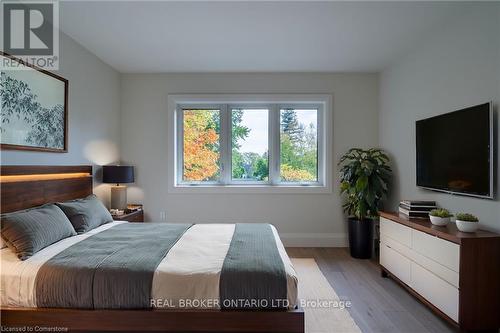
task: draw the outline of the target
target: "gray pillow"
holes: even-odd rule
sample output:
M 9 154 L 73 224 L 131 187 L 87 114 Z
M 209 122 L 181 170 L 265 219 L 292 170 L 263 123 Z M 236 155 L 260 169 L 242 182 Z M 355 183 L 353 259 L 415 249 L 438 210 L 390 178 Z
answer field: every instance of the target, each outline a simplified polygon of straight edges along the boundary
M 106 223 L 113 221 L 111 214 L 98 198 L 94 195 L 91 195 L 85 198 L 55 204 L 66 214 L 74 228 L 78 234 L 84 233 Z
M 42 206 L 33 208 L 4 214 L 1 215 L 1 236 L 9 248 L 15 252 L 19 259 L 23 260 L 27 259 L 42 249 L 52 244 L 68 237 L 76 235 L 75 231 L 65 214 L 54 204 L 49 204 Z

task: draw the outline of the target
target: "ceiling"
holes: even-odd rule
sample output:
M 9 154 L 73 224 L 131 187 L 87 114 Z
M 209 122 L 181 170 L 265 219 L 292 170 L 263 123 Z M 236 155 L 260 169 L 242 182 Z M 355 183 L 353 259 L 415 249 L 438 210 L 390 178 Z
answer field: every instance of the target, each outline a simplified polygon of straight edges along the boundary
M 400 57 L 440 26 L 445 25 L 450 16 L 459 14 L 469 4 L 444 2 L 228 2 L 189 2 L 133 1 L 89 2 L 69 1 L 60 3 L 60 23 L 63 31 L 118 71 L 127 73 L 150 72 L 261 72 L 302 71 L 325 72 L 375 72 L 381 70 Z

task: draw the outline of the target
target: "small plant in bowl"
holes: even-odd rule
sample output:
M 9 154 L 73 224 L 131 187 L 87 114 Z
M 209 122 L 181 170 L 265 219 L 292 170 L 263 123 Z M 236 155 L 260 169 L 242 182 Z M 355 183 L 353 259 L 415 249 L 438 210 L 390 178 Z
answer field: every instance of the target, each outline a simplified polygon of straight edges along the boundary
M 453 216 L 448 210 L 444 209 L 434 209 L 429 212 L 430 219 L 432 224 L 439 226 L 445 226 L 450 222 L 450 218 Z
M 475 216 L 469 213 L 461 213 L 456 215 L 456 224 L 458 229 L 463 232 L 474 232 L 478 229 L 478 225 L 479 219 Z

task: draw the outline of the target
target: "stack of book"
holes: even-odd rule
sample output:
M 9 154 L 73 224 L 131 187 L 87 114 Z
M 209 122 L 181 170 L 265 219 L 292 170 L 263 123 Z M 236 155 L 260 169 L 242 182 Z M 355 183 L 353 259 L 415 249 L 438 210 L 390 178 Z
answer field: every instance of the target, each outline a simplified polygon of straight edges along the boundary
M 428 218 L 430 211 L 437 208 L 435 201 L 408 200 L 401 200 L 399 207 L 399 212 L 404 215 L 408 217 L 415 218 Z

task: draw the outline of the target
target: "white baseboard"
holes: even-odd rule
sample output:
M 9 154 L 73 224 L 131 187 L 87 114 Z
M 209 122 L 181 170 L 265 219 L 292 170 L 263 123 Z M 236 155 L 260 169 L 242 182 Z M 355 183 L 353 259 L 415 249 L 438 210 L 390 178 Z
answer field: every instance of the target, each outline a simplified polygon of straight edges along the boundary
M 281 233 L 280 237 L 283 243 L 287 247 L 348 247 L 348 239 L 346 233 Z

